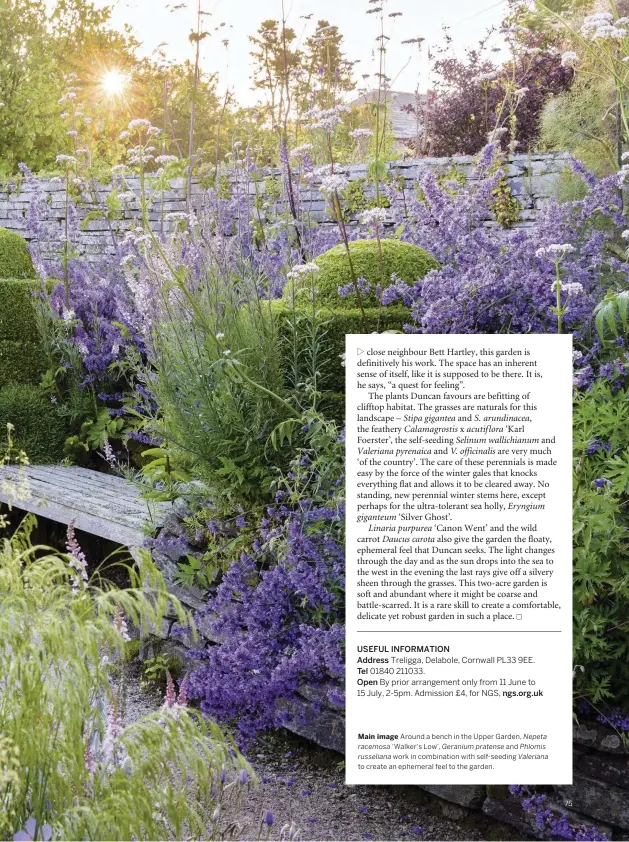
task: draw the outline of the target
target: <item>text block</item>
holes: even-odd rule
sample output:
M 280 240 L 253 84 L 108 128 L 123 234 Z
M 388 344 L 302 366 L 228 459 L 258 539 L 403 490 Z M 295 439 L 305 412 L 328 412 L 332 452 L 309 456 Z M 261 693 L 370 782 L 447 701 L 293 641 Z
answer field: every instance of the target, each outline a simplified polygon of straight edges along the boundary
M 347 782 L 353 784 L 572 784 L 572 553 L 571 548 L 572 344 L 570 335 L 348 335 L 346 350 L 347 404 Z

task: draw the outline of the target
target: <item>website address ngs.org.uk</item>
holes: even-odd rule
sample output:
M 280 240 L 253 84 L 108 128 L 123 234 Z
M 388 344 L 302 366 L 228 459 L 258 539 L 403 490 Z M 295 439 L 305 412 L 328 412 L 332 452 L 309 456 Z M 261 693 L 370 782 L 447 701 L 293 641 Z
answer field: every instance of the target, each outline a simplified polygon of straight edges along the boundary
M 544 695 L 544 691 L 540 689 L 533 691 L 524 691 L 506 690 L 502 691 L 502 695 L 507 698 L 511 698 L 524 697 L 524 698 L 541 697 Z

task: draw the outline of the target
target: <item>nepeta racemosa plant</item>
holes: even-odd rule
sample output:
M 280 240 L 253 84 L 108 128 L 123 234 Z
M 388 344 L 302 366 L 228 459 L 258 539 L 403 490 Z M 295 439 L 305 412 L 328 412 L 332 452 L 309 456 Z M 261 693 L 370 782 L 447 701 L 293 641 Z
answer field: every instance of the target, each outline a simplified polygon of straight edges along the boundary
M 507 231 L 484 224 L 492 218 L 492 199 L 502 174 L 495 167 L 497 148 L 491 144 L 482 151 L 471 179 L 463 184 L 455 180 L 440 182 L 431 171 L 419 177 L 419 195 L 409 196 L 390 190 L 392 220 L 403 229 L 402 238 L 428 250 L 442 265 L 412 287 L 398 283 L 383 294 L 384 303 L 400 300 L 411 308 L 408 330 L 412 332 L 494 333 L 499 332 L 527 333 L 571 330 L 578 343 L 591 343 L 592 314 L 602 288 L 627 283 L 627 264 L 617 256 L 613 246 L 624 226 L 616 178 L 596 179 L 574 160 L 571 165 L 590 190 L 583 200 L 561 204 L 552 199 L 542 208 L 533 226 Z M 567 244 L 560 249 L 561 290 L 557 290 L 557 264 L 547 256 L 559 244 Z M 557 293 L 563 291 L 557 314 Z
M 305 423 L 306 443 L 274 485 L 275 499 L 252 529 L 242 517 L 237 525 L 247 539 L 247 549 L 231 562 L 215 595 L 203 611 L 222 643 L 194 654 L 197 664 L 190 677 L 190 692 L 206 713 L 227 719 L 237 718 L 241 738 L 247 742 L 260 730 L 280 725 L 291 717 L 281 701 L 293 699 L 303 681 L 313 685 L 334 704 L 343 705 L 344 655 L 344 447 L 335 425 L 312 413 Z

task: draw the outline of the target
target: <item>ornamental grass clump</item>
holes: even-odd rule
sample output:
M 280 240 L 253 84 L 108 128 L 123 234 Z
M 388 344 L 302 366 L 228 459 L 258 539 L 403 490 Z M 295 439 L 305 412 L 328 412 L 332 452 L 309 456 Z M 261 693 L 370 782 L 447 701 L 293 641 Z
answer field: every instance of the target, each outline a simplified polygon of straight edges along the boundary
M 124 659 L 128 625 L 145 629 L 161 621 L 169 601 L 183 618 L 184 613 L 166 591 L 163 580 L 147 557 L 137 570 L 130 570 L 131 586 L 122 590 L 93 578 L 86 582 L 84 558 L 70 527 L 66 555 L 30 544 L 35 521 L 29 515 L 12 539 L 4 539 L 0 552 L 0 838 L 87 840 L 217 838 L 211 816 L 234 788 L 228 783 L 249 767 L 215 725 L 176 701 L 128 725 L 124 721 Z

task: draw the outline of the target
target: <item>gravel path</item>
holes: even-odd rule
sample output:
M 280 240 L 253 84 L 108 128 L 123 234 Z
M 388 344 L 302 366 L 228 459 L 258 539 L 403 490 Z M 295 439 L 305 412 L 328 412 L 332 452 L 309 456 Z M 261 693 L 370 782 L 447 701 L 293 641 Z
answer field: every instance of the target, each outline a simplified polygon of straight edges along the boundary
M 245 841 L 257 838 L 260 820 L 265 810 L 271 810 L 276 821 L 269 839 L 278 840 L 283 826 L 292 822 L 300 829 L 299 840 L 324 840 L 331 842 L 358 840 L 374 840 L 378 842 L 401 840 L 515 840 L 527 839 L 512 829 L 475 814 L 466 817 L 461 809 L 435 800 L 415 787 L 346 786 L 344 782 L 343 757 L 337 753 L 320 748 L 285 731 L 278 731 L 262 736 L 250 749 L 247 756 L 258 777 L 258 786 L 250 789 L 236 819 L 246 828 L 238 838 Z M 135 664 L 131 666 L 128 682 L 126 721 L 130 722 L 158 708 L 162 702 L 162 697 L 154 692 L 140 690 L 140 666 Z

